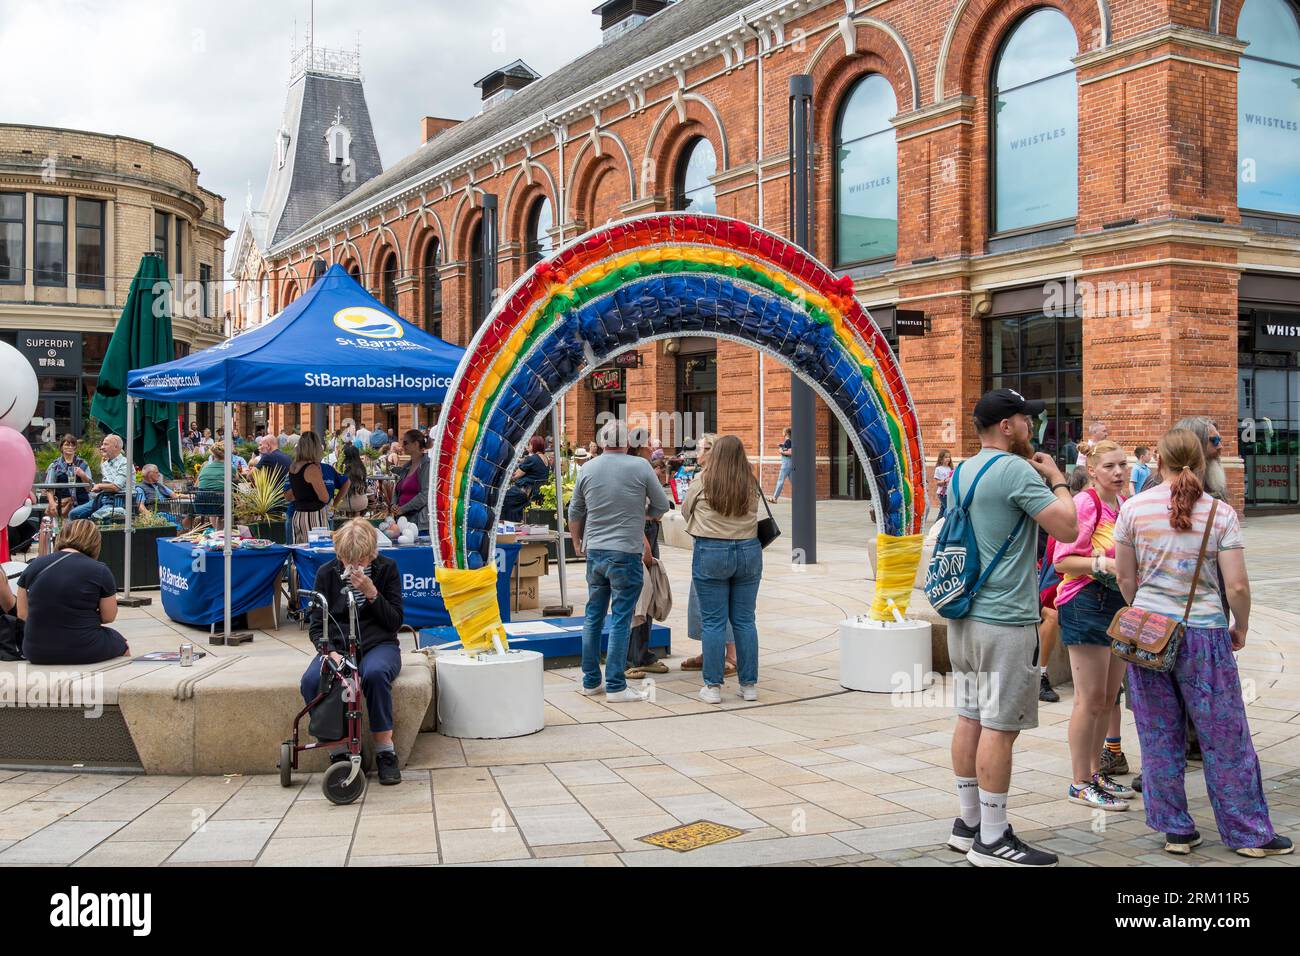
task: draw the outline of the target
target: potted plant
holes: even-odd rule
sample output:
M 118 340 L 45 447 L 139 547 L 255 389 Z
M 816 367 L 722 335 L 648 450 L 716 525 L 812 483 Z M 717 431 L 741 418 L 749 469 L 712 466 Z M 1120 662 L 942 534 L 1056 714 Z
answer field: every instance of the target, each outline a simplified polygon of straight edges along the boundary
M 175 525 L 146 508 L 140 508 L 132 519 L 131 554 L 132 577 L 131 588 L 157 588 L 159 584 L 159 572 L 157 556 L 157 542 L 160 538 L 173 537 L 179 532 Z M 124 584 L 125 564 L 125 524 L 119 521 L 100 527 L 102 543 L 100 559 L 110 570 L 119 585 Z
M 529 525 L 546 527 L 552 530 L 558 530 L 555 489 L 554 481 L 552 477 L 541 487 L 537 503 L 525 510 L 525 520 Z M 563 498 L 566 505 L 571 500 L 575 482 L 567 478 L 562 481 Z M 548 560 L 553 562 L 558 560 L 558 552 L 555 543 L 547 543 Z M 570 550 L 566 556 L 570 561 L 575 559 Z
M 288 531 L 284 517 L 288 503 L 284 490 L 284 475 L 281 469 L 254 469 L 250 478 L 238 486 L 232 504 L 236 524 L 246 524 L 254 537 L 265 538 L 281 543 L 288 543 Z

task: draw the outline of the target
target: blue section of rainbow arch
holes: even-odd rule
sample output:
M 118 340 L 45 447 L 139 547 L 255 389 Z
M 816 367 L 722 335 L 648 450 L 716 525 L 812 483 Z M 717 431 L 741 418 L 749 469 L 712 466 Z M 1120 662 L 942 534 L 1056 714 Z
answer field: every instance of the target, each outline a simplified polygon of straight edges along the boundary
M 586 343 L 598 364 L 620 350 L 656 337 L 683 335 L 719 335 L 743 340 L 775 355 L 816 386 L 857 438 L 885 507 L 876 509 L 883 533 L 897 536 L 903 533 L 902 469 L 877 399 L 853 358 L 839 345 L 829 327 L 808 317 L 790 302 L 760 287 L 710 274 L 678 273 L 637 279 L 569 313 L 537 342 L 503 385 L 481 431 L 470 468 L 469 501 L 465 514 L 466 556 L 470 568 L 482 567 L 489 557 L 497 511 L 517 449 L 560 395 L 579 380 L 587 362 Z

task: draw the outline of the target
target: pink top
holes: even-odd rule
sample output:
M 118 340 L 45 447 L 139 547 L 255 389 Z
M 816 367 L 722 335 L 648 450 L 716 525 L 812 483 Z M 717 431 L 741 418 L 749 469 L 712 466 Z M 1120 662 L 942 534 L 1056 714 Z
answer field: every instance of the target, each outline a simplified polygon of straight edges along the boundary
M 420 486 L 419 463 L 414 461 L 408 472 L 398 483 L 396 487 L 396 504 L 402 507 L 418 495 Z
M 1112 508 L 1091 489 L 1086 489 L 1074 497 L 1078 521 L 1079 537 L 1069 543 L 1057 542 L 1052 558 L 1055 563 L 1068 556 L 1092 557 L 1098 555 L 1115 558 L 1114 529 L 1120 508 Z M 1057 592 L 1056 601 L 1058 607 L 1066 603 L 1094 579 L 1089 575 L 1062 575 L 1062 580 Z M 1121 506 L 1124 500 L 1121 496 L 1117 501 Z

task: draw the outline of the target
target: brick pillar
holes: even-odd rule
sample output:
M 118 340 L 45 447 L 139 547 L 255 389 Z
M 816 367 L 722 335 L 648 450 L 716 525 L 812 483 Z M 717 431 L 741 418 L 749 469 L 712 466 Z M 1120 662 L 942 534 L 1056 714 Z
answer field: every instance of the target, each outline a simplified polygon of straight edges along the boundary
M 900 265 L 931 256 L 941 258 L 968 253 L 971 247 L 969 202 L 972 152 L 971 133 L 976 101 L 973 97 L 954 97 L 941 103 L 899 116 L 895 123 L 898 144 L 899 234 L 896 261 Z
M 423 328 L 419 310 L 417 293 L 419 284 L 416 276 L 411 274 L 404 274 L 395 282 L 395 288 L 397 301 L 395 310 L 401 318 L 419 327 Z
M 965 287 L 966 279 L 955 277 L 900 287 L 900 299 L 916 296 L 936 296 L 923 300 L 923 308 L 932 323 L 926 336 L 905 336 L 899 340 L 900 362 L 916 409 L 927 461 L 934 461 L 940 449 L 947 449 L 958 459 L 974 454 L 979 450 L 979 441 L 970 416 L 984 389 L 983 320 L 972 312 L 972 297 Z

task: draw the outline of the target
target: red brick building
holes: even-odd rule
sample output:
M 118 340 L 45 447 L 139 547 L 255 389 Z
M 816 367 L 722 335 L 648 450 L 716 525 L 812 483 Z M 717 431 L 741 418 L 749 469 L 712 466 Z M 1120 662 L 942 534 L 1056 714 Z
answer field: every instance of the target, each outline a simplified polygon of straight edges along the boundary
M 425 145 L 309 217 L 288 235 L 236 256 L 238 278 L 264 292 L 273 314 L 308 286 L 315 260 L 342 263 L 404 317 L 464 344 L 491 307 L 478 279 L 485 194 L 497 197 L 498 287 L 505 289 L 540 255 L 609 220 L 665 209 L 715 210 L 788 235 L 787 116 L 790 77 L 813 75 L 816 147 L 815 254 L 854 280 L 860 298 L 890 335 L 924 314 L 926 334 L 895 336 L 931 456 L 948 447 L 960 458 L 979 447 L 968 414 L 984 388 L 1005 383 L 1049 402 L 1044 448 L 1058 453 L 1097 419 L 1124 445 L 1151 444 L 1177 417 L 1206 413 L 1219 423 L 1234 501 L 1263 507 L 1300 503 L 1296 439 L 1300 420 L 1300 88 L 1300 13 L 1290 0 L 773 0 L 741 4 L 727 0 L 613 0 L 599 8 L 606 36 L 602 45 L 546 78 L 517 61 L 480 80 L 485 108 L 465 122 L 423 118 Z M 688 413 L 690 426 L 739 434 L 771 482 L 789 411 L 789 372 L 736 342 L 684 339 L 642 347 L 640 364 L 571 391 L 564 404 L 566 433 L 580 443 L 591 439 L 597 412 Z M 822 406 L 817 448 L 820 494 L 861 495 L 851 443 Z M 344 411 L 399 427 L 409 423 L 412 410 L 363 405 Z M 272 426 L 305 420 L 305 409 L 272 410 Z

